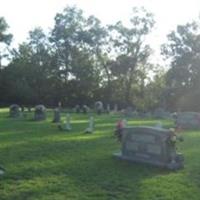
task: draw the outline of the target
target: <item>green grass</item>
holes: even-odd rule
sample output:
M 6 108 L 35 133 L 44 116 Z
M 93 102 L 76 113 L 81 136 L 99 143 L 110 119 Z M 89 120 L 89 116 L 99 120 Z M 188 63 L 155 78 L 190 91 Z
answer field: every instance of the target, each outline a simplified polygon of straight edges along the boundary
M 34 122 L 28 119 L 32 118 L 32 113 L 25 119 L 8 119 L 8 109 L 0 109 L 0 162 L 7 170 L 5 175 L 0 178 L 0 200 L 95 200 L 113 200 L 117 199 L 128 200 L 179 200 L 200 200 L 200 131 L 188 131 L 183 133 L 185 141 L 178 145 L 179 150 L 185 155 L 185 168 L 176 172 L 172 172 L 162 169 L 147 165 L 131 163 L 114 159 L 111 154 L 115 152 L 121 147 L 113 136 L 113 132 L 116 122 L 119 117 L 105 115 L 99 116 L 95 116 L 95 133 L 90 135 L 83 134 L 83 131 L 87 126 L 88 115 L 72 114 L 72 124 L 73 130 L 69 133 L 63 132 L 59 132 L 55 124 L 51 123 L 53 113 L 49 113 L 48 119 L 43 122 Z M 129 120 L 129 124 L 134 125 L 155 125 L 158 120 L 141 120 Z M 172 126 L 172 122 L 167 121 L 163 121 L 164 125 L 168 127 Z

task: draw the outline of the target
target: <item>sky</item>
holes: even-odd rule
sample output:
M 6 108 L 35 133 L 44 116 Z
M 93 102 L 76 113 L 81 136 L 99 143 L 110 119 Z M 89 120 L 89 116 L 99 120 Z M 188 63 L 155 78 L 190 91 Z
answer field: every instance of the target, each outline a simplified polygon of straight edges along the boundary
M 200 0 L 137 0 L 0 0 L 0 16 L 4 17 L 9 26 L 9 32 L 13 34 L 14 37 L 12 45 L 14 46 L 26 40 L 28 36 L 28 32 L 36 27 L 40 26 L 47 31 L 53 27 L 55 14 L 61 11 L 67 6 L 71 6 L 75 5 L 83 10 L 86 16 L 93 15 L 100 19 L 103 24 L 109 24 L 114 23 L 120 20 L 126 23 L 130 18 L 132 7 L 137 6 L 143 6 L 150 12 L 154 13 L 156 24 L 150 38 L 150 42 L 157 55 L 159 51 L 159 45 L 166 41 L 166 36 L 170 31 L 175 29 L 177 24 L 183 24 L 199 18 L 200 14 Z M 159 60 L 159 56 L 154 56 Z

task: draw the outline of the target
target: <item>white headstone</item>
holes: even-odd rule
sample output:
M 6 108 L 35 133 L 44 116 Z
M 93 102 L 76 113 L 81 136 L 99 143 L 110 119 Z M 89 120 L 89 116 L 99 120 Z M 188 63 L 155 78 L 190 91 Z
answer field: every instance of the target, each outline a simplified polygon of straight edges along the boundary
M 123 126 L 125 129 L 128 125 L 127 124 L 127 120 L 125 119 L 122 120 Z
M 66 117 L 66 121 L 64 121 L 64 129 L 67 130 L 71 130 L 71 123 L 70 125 L 71 118 L 70 114 L 67 114 Z
M 86 128 L 85 133 L 93 133 L 94 129 L 94 118 L 92 115 L 89 119 L 89 121 L 88 128 Z
M 114 106 L 114 112 L 117 112 L 118 110 L 118 105 L 116 103 Z

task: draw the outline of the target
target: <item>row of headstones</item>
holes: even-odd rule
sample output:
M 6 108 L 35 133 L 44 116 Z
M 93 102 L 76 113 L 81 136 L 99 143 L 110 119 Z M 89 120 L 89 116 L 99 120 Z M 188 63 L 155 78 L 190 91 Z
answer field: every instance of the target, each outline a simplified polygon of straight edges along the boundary
M 46 109 L 44 105 L 39 105 L 35 106 L 34 120 L 36 120 L 37 121 L 46 119 Z M 24 113 L 24 108 L 22 109 L 19 105 L 15 104 L 13 104 L 10 106 L 9 115 L 12 118 L 16 118 L 21 117 Z
M 124 115 L 127 117 L 144 117 L 162 119 L 170 119 L 174 120 L 175 125 L 177 128 L 190 129 L 195 129 L 200 128 L 200 113 L 198 112 L 177 112 L 171 113 L 161 108 L 156 109 L 153 113 L 142 113 L 142 114 L 136 111 L 132 111 L 132 110 L 133 109 L 129 108 L 125 110 Z
M 21 116 L 24 111 L 24 107 L 20 107 L 20 106 L 16 104 L 12 104 L 10 107 L 10 117 L 16 118 Z M 44 105 L 38 105 L 36 106 L 35 107 L 35 115 L 34 119 L 37 120 L 41 120 L 46 118 L 45 113 L 46 108 L 45 107 Z M 96 103 L 95 101 L 95 112 L 98 114 L 100 114 L 104 112 L 109 113 L 110 113 L 110 106 L 108 103 L 106 109 L 104 109 L 103 103 L 101 101 L 97 101 Z M 89 113 L 91 109 L 86 105 L 80 106 L 81 105 L 76 105 L 74 109 L 75 112 L 78 113 L 82 112 L 83 113 Z M 61 111 L 61 107 L 54 109 L 54 113 L 55 112 L 59 113 L 57 112 Z M 118 110 L 117 105 L 114 106 L 114 111 L 116 111 Z M 31 109 L 29 106 L 28 110 L 31 111 Z
M 156 115 L 156 118 L 164 118 L 168 116 L 172 116 L 170 117 L 173 118 L 177 127 L 188 128 L 200 128 L 200 113 L 194 112 L 182 112 L 170 114 L 169 112 L 166 112 L 162 109 L 157 109 L 154 114 L 155 117 Z M 37 105 L 35 108 L 34 120 L 36 120 L 37 121 L 46 119 L 46 109 L 44 105 Z M 21 116 L 22 110 L 19 105 L 15 104 L 14 104 L 10 106 L 10 117 L 16 118 Z M 53 121 L 55 122 L 59 122 L 60 114 L 60 110 L 59 108 L 54 110 L 54 117 Z M 103 104 L 100 102 L 96 102 L 96 111 L 101 113 L 103 108 Z M 138 114 L 135 110 L 135 116 L 138 116 Z M 130 111 L 131 109 L 129 108 L 128 110 Z
M 62 130 L 69 131 L 72 129 L 71 126 L 70 120 L 71 118 L 69 114 L 66 115 L 66 119 L 63 124 L 62 122 L 61 124 L 61 113 L 59 108 L 55 108 L 57 109 L 54 109 L 54 117 L 52 121 L 52 122 L 56 123 L 60 123 L 58 126 L 59 129 Z M 47 119 L 46 118 L 46 109 L 44 105 L 37 105 L 35 108 L 34 120 L 38 121 Z M 17 118 L 15 117 L 20 117 L 21 113 L 21 109 L 19 105 L 15 104 L 14 104 L 10 106 L 10 117 Z M 85 131 L 85 133 L 93 133 L 94 129 L 94 118 L 90 116 L 88 126 Z
M 65 122 L 61 122 L 61 120 L 57 121 L 59 123 L 58 126 L 59 130 L 64 131 L 71 131 L 72 129 L 71 122 L 71 118 L 70 114 L 67 114 L 66 116 L 66 120 L 63 121 Z M 93 133 L 94 131 L 94 118 L 95 117 L 91 116 L 89 118 L 88 126 L 85 130 L 84 133 Z M 55 122 L 55 120 L 52 121 Z
M 127 107 L 126 109 L 122 110 L 122 114 L 125 114 L 123 115 L 127 117 L 142 118 L 150 118 L 165 119 L 169 119 L 173 118 L 173 114 L 167 111 L 162 108 L 158 108 L 151 112 L 139 112 L 136 110 L 135 110 L 131 107 Z
M 107 104 L 105 108 L 103 104 L 101 101 L 97 101 L 96 103 L 95 101 L 94 109 L 97 114 L 108 113 L 110 113 L 111 111 L 110 104 Z M 84 113 L 86 114 L 90 112 L 91 110 L 91 108 L 90 107 L 86 105 L 80 106 L 81 105 L 76 105 L 73 110 L 75 111 L 73 112 L 80 113 Z M 118 112 L 118 108 L 117 104 L 115 104 L 113 109 L 112 112 L 117 112 Z

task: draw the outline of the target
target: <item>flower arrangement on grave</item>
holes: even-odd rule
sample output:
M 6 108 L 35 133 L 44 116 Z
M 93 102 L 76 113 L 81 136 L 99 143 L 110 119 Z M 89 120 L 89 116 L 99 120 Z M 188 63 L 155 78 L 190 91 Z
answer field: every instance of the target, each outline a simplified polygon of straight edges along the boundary
M 121 119 L 121 120 L 118 121 L 116 125 L 116 129 L 115 129 L 114 133 L 120 143 L 122 140 L 123 129 L 126 125 L 126 121 Z
M 173 169 L 176 164 L 181 161 L 182 163 L 184 159 L 182 155 L 177 156 L 176 149 L 176 142 L 178 141 L 182 142 L 183 140 L 182 136 L 179 136 L 181 135 L 177 133 L 181 131 L 173 128 L 170 128 L 172 129 L 168 129 L 170 130 L 170 134 L 168 139 L 167 141 L 170 148 L 169 149 L 170 160 L 171 160 L 169 164 L 169 167 Z
M 172 128 L 168 129 L 170 130 L 170 135 L 168 139 L 168 143 L 171 145 L 175 146 L 176 142 L 178 141 L 182 142 L 183 141 L 183 137 L 181 135 L 180 137 L 179 131 L 180 133 L 181 129 L 177 129 Z

